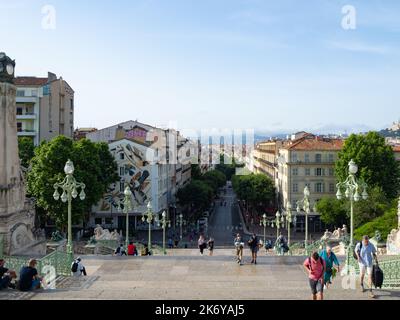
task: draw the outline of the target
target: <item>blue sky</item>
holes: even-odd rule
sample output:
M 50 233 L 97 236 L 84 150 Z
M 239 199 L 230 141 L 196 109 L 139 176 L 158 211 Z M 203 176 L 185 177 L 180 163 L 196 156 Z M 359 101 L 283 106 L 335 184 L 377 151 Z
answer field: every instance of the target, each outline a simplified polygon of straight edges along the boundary
M 323 130 L 381 128 L 400 118 L 400 0 L 303 0 L 156 0 L 76 1 L 0 0 L 0 28 L 7 31 L 1 35 L 0 49 L 17 60 L 17 75 L 45 76 L 49 70 L 66 79 L 76 92 L 76 111 L 75 126 L 94 126 L 100 128 L 133 118 L 154 125 L 167 125 L 171 122 L 177 123 L 178 128 L 249 128 L 268 131 Z M 56 10 L 56 28 L 48 31 L 42 28 L 42 6 L 53 5 Z M 356 10 L 356 30 L 342 29 L 343 5 L 352 5 Z

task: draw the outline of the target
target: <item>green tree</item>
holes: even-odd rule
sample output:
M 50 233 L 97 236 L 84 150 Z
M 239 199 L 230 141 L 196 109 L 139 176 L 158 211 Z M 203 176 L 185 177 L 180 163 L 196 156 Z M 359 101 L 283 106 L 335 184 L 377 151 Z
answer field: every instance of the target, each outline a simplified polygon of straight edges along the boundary
M 370 132 L 366 134 L 352 134 L 345 142 L 343 149 L 339 154 L 339 158 L 335 167 L 337 179 L 343 182 L 348 175 L 348 164 L 351 159 L 355 161 L 359 168 L 357 176 L 363 180 L 371 187 L 381 187 L 386 196 L 390 199 L 394 199 L 398 194 L 400 187 L 400 168 L 399 164 L 396 160 L 391 146 L 386 145 L 384 138 L 376 132 Z
M 78 223 L 84 220 L 86 215 L 90 213 L 92 206 L 98 202 L 106 191 L 108 186 L 119 179 L 117 172 L 117 165 L 112 156 L 108 151 L 107 145 L 103 143 L 94 143 L 86 139 L 83 139 L 75 142 L 64 136 L 59 136 L 48 142 L 43 142 L 37 149 L 34 157 L 31 161 L 32 169 L 28 174 L 27 180 L 28 192 L 37 199 L 38 212 L 44 212 L 46 217 L 50 218 L 56 222 L 57 226 L 65 229 L 67 224 L 67 205 L 59 201 L 54 201 L 53 196 L 54 190 L 53 185 L 57 182 L 61 182 L 65 176 L 63 169 L 67 160 L 73 161 L 75 169 L 74 176 L 78 181 L 86 184 L 86 198 L 83 202 L 79 198 L 71 200 L 73 209 L 72 216 L 73 223 Z
M 197 164 L 192 164 L 191 167 L 191 177 L 192 179 L 196 179 L 197 180 L 201 178 L 201 173 L 200 166 Z
M 338 200 L 334 198 L 330 197 L 324 197 L 316 203 L 316 207 L 317 211 L 321 214 L 321 221 L 328 225 L 330 227 L 338 227 L 344 224 L 348 224 L 349 214 L 348 206 L 346 204 L 344 200 Z
M 19 137 L 18 139 L 19 157 L 21 161 L 22 166 L 23 166 L 28 169 L 31 160 L 34 156 L 34 152 L 35 148 L 34 143 L 32 139 L 28 137 Z
M 375 231 L 379 231 L 381 234 L 383 240 L 386 240 L 388 235 L 393 229 L 397 229 L 398 218 L 397 215 L 397 204 L 392 204 L 391 208 L 387 209 L 383 215 L 361 226 L 355 230 L 354 237 L 357 240 L 361 240 L 363 235 L 367 235 L 372 238 L 375 234 Z
M 201 180 L 207 184 L 213 189 L 213 193 L 216 195 L 218 191 L 218 189 L 226 185 L 226 176 L 221 172 L 216 170 L 212 170 L 207 172 L 201 177 Z
M 252 175 L 237 176 L 233 176 L 232 181 L 233 187 L 239 199 L 245 200 L 251 211 L 254 209 L 258 212 L 261 213 L 264 208 L 268 206 L 271 206 L 275 198 L 275 190 L 274 185 L 271 179 L 266 176 L 262 174 L 250 174 Z
M 214 192 L 212 188 L 208 184 L 203 181 L 199 180 L 192 180 L 188 185 L 178 190 L 177 195 L 178 203 L 182 206 L 186 206 L 190 208 L 190 213 L 193 215 L 188 218 L 194 221 L 198 219 L 204 211 L 208 210 L 213 199 Z

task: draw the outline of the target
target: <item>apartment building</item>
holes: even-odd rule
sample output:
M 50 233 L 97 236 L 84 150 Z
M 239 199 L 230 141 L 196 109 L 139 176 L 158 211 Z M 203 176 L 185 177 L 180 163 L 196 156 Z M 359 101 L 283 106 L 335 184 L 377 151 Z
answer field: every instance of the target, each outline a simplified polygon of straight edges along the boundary
M 278 182 L 277 181 L 278 175 L 278 167 L 277 162 L 279 150 L 283 143 L 281 140 L 271 140 L 258 143 L 252 153 L 253 163 L 253 172 L 257 174 L 264 174 L 271 178 L 274 183 Z
M 161 129 L 134 121 L 128 121 L 111 127 L 87 133 L 85 137 L 95 142 L 106 142 L 118 165 L 120 180 L 111 185 L 108 191 L 98 205 L 94 206 L 89 224 L 93 226 L 99 224 L 106 228 L 125 229 L 125 214 L 118 212 L 118 204 L 122 201 L 124 189 L 128 184 L 133 194 L 134 208 L 130 214 L 130 228 L 141 229 L 145 227 L 140 219 L 146 211 L 148 201 L 152 204 L 153 212 L 160 214 L 165 210 L 173 220 L 176 213 L 176 193 L 179 188 L 185 185 L 190 181 L 191 173 L 190 156 L 190 148 L 184 153 L 188 157 L 182 161 L 177 161 L 178 151 L 185 146 L 185 139 L 176 131 L 172 129 Z M 177 142 L 176 149 L 172 146 Z
M 16 105 L 17 123 L 18 137 L 31 137 L 36 146 L 43 141 L 47 141 L 59 135 L 63 135 L 73 138 L 74 118 L 74 91 L 63 78 L 59 78 L 54 74 L 49 72 L 47 78 L 29 77 L 17 77 L 14 82 L 17 87 Z
M 282 209 L 287 210 L 287 204 L 290 203 L 293 210 L 296 210 L 297 202 L 303 198 L 303 193 L 306 186 L 310 189 L 311 212 L 310 216 L 311 226 L 310 231 L 319 231 L 321 226 L 319 215 L 314 208 L 315 203 L 325 196 L 330 196 L 334 197 L 336 192 L 336 182 L 334 168 L 339 152 L 342 148 L 344 140 L 340 139 L 335 139 L 318 136 L 311 134 L 307 134 L 298 139 L 292 140 L 285 142 L 279 150 L 278 160 L 278 173 L 277 190 L 279 194 L 279 200 Z M 301 213 L 298 218 L 298 226 L 302 231 L 304 228 L 304 218 Z
M 87 134 L 92 132 L 97 131 L 97 128 L 76 128 L 74 132 L 74 140 L 78 141 L 79 140 L 86 138 L 86 136 Z

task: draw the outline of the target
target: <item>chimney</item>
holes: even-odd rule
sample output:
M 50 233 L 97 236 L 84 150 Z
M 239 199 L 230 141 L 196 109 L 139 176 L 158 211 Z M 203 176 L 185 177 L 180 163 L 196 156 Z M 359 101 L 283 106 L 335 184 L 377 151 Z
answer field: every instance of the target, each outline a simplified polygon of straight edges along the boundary
M 53 82 L 51 81 L 57 80 L 57 78 L 56 74 L 52 73 L 53 72 L 48 72 L 48 82 Z

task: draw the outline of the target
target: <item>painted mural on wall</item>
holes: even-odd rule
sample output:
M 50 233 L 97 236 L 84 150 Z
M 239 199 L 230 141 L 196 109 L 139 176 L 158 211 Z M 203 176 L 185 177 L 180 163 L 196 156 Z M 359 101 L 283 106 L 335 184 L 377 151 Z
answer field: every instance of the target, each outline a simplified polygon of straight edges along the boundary
M 151 185 L 150 168 L 149 163 L 146 161 L 144 153 L 131 144 L 122 143 L 109 151 L 114 155 L 120 171 L 121 182 L 128 184 L 132 192 L 135 206 L 142 206 L 147 204 L 151 197 Z M 104 211 L 117 210 L 120 204 L 122 205 L 123 198 L 124 196 L 120 189 L 120 183 L 118 182 L 111 185 L 100 204 L 100 211 Z

